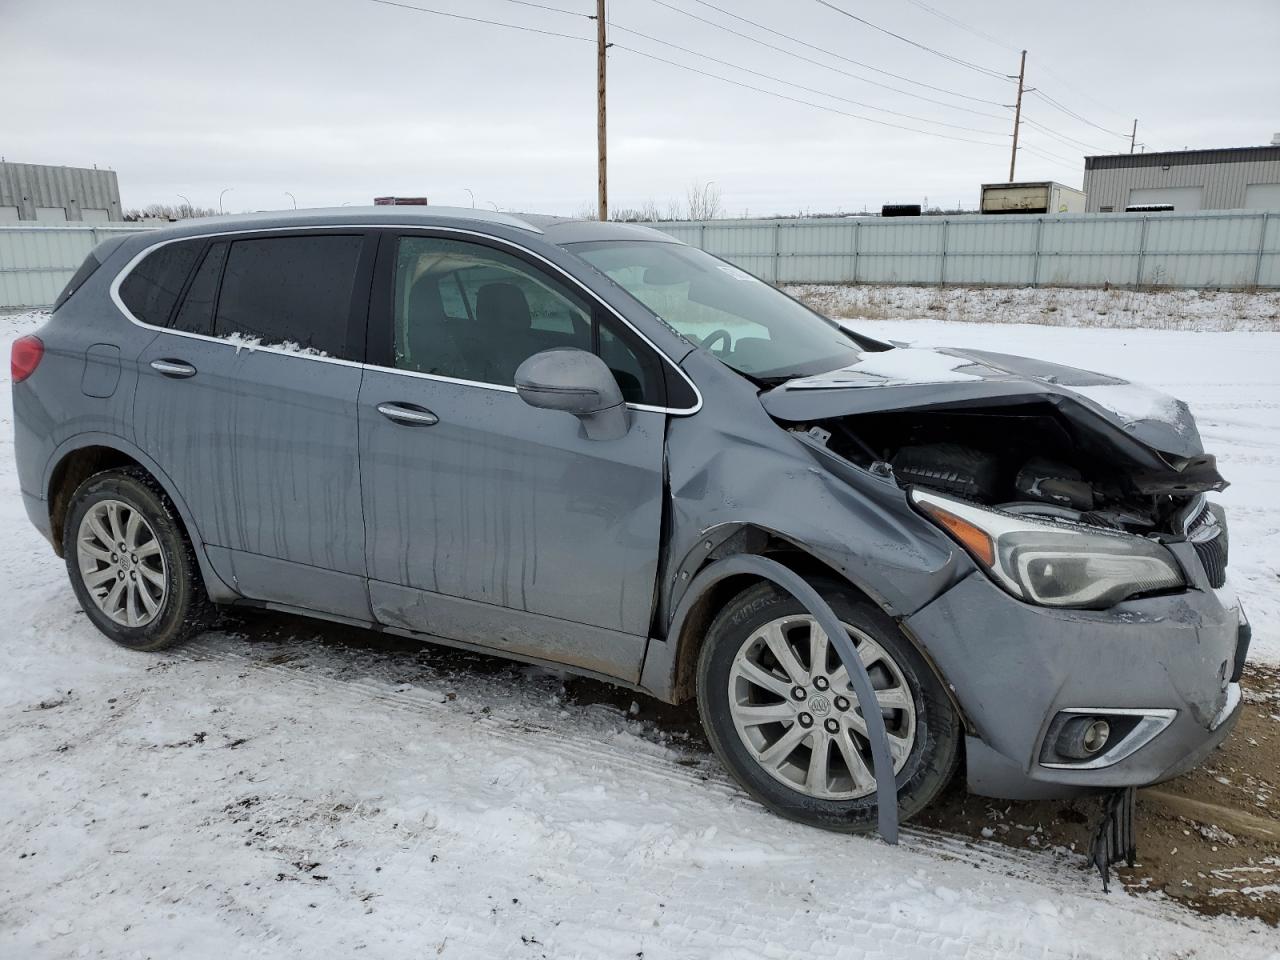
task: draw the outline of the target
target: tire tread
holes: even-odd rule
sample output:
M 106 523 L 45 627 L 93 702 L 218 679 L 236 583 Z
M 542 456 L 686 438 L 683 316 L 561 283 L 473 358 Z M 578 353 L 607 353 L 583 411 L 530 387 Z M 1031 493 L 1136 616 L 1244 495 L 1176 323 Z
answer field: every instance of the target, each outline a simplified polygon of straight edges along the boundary
M 182 520 L 166 492 L 150 473 L 140 466 L 115 468 L 97 473 L 84 480 L 71 497 L 63 532 L 65 557 L 69 575 L 85 612 L 100 630 L 116 643 L 134 650 L 152 652 L 178 645 L 206 629 L 214 620 L 216 609 L 206 591 L 193 545 Z M 78 559 L 74 542 L 79 522 L 72 522 L 83 500 L 111 482 L 120 484 L 122 492 L 137 497 L 138 491 L 129 489 L 130 484 L 140 486 L 147 497 L 140 498 L 148 515 L 158 508 L 159 516 L 148 516 L 154 527 L 157 521 L 170 528 L 177 541 L 177 556 L 165 558 L 171 571 L 170 589 L 180 608 L 178 617 L 165 625 L 153 621 L 142 628 L 141 636 L 129 636 L 117 625 L 103 619 L 80 594 L 82 588 L 77 567 Z

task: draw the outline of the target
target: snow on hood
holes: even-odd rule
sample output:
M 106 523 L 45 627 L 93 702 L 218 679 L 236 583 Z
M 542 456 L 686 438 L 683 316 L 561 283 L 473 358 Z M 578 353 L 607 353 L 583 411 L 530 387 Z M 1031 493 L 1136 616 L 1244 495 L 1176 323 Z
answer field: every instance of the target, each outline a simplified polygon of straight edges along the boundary
M 1117 378 L 1037 359 L 978 350 L 936 349 L 896 346 L 882 351 L 864 350 L 856 363 L 822 374 L 792 380 L 761 394 L 761 401 L 771 416 L 784 421 L 800 422 L 861 413 L 993 403 L 1003 404 L 1038 399 L 1060 404 L 1064 403 L 1103 419 L 1152 450 L 1180 458 L 1200 457 L 1204 452 L 1195 422 L 1185 403 L 1160 392 Z
M 1118 383 L 1084 386 L 1073 386 L 1069 388 L 1073 393 L 1083 396 L 1109 411 L 1126 424 L 1154 421 L 1167 424 L 1180 432 L 1184 431 L 1187 425 L 1183 417 L 1180 402 L 1168 395 L 1136 383 Z
M 818 375 L 792 380 L 786 385 L 793 389 L 820 389 L 972 381 L 984 380 L 982 374 L 963 372 L 963 368 L 976 366 L 972 360 L 925 348 L 895 348 L 883 351 L 863 351 L 855 363 Z

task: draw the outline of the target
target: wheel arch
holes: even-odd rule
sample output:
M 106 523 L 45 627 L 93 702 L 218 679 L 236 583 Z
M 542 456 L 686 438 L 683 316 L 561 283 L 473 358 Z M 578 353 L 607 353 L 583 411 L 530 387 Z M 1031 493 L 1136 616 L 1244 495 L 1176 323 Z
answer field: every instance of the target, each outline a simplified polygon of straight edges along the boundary
M 682 703 L 694 697 L 696 666 L 710 623 L 727 602 L 747 587 L 768 579 L 755 574 L 729 573 L 724 576 L 710 570 L 726 558 L 745 554 L 765 557 L 785 567 L 810 584 L 826 578 L 845 586 L 890 616 L 943 688 L 967 728 L 969 722 L 936 663 L 882 597 L 817 554 L 779 531 L 751 523 L 726 524 L 708 531 L 674 574 L 674 583 L 686 585 L 683 591 L 672 596 L 665 611 L 666 628 L 660 640 L 650 641 L 642 669 L 642 687 L 669 703 Z
M 206 555 L 204 543 L 192 513 L 171 479 L 152 458 L 132 444 L 116 436 L 99 433 L 83 433 L 65 440 L 55 449 L 46 466 L 41 488 L 48 504 L 50 526 L 55 554 L 62 556 L 63 529 L 73 493 L 89 477 L 106 470 L 132 466 L 145 470 L 163 490 L 173 504 L 194 551 L 206 589 L 214 601 L 233 598 L 238 594 L 214 571 Z
M 701 570 L 677 610 L 677 616 L 682 622 L 688 620 L 687 611 L 716 583 L 724 582 L 744 575 L 757 582 L 768 582 L 788 593 L 811 614 L 832 639 L 847 670 L 852 685 L 861 703 L 873 703 L 876 699 L 870 676 L 858 656 L 851 640 L 844 631 L 840 620 L 820 593 L 801 575 L 778 562 L 775 556 L 737 552 L 714 561 Z M 897 786 L 892 776 L 878 778 L 876 787 L 878 828 L 883 839 L 892 844 L 897 842 L 898 828 Z M 891 771 L 893 767 L 884 720 L 879 709 L 863 712 L 876 769 Z

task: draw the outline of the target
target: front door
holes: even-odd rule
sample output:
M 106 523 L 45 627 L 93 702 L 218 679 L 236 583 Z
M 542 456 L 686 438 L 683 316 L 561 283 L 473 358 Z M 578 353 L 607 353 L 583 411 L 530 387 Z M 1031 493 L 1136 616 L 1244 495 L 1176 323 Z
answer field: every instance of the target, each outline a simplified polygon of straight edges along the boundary
M 167 473 L 190 507 L 216 570 L 246 597 L 368 619 L 356 414 L 361 367 L 345 360 L 361 358 L 374 240 L 358 232 L 328 231 L 302 235 L 211 238 L 165 327 L 140 356 L 134 420 L 137 442 Z
M 369 358 L 358 406 L 371 604 L 378 620 L 390 624 L 633 680 L 637 679 L 648 633 L 657 573 L 663 490 L 664 412 L 630 409 L 630 431 L 618 441 L 590 441 L 573 415 L 528 407 L 513 390 L 513 375 L 520 362 L 540 350 L 562 345 L 597 351 L 611 365 L 629 401 L 662 405 L 663 363 L 654 351 L 572 284 L 531 259 L 494 243 L 408 232 L 384 237 L 372 301 Z

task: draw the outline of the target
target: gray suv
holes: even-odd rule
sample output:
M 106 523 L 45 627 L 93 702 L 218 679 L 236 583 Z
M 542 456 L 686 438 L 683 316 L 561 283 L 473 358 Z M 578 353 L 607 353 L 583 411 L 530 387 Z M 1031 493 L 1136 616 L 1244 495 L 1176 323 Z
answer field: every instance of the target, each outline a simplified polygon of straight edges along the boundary
M 842 328 L 736 267 L 644 227 L 473 211 L 350 208 L 200 221 L 107 240 L 74 275 L 42 331 L 13 344 L 16 455 L 27 513 L 64 560 L 83 611 L 114 642 L 153 651 L 198 633 L 221 605 L 268 607 L 558 666 L 678 703 L 695 697 L 712 747 L 746 791 L 779 814 L 829 829 L 862 830 L 875 824 L 876 774 L 863 699 L 811 610 L 772 580 L 743 572 L 743 557 L 765 557 L 811 584 L 845 625 L 876 693 L 903 816 L 928 805 L 962 764 L 971 791 L 999 797 L 1055 796 L 1160 781 L 1193 767 L 1228 734 L 1238 714 L 1248 628 L 1226 583 L 1227 535 L 1223 511 L 1204 496 L 1225 486 L 1184 404 L 1113 378 L 1011 355 L 890 345 Z

